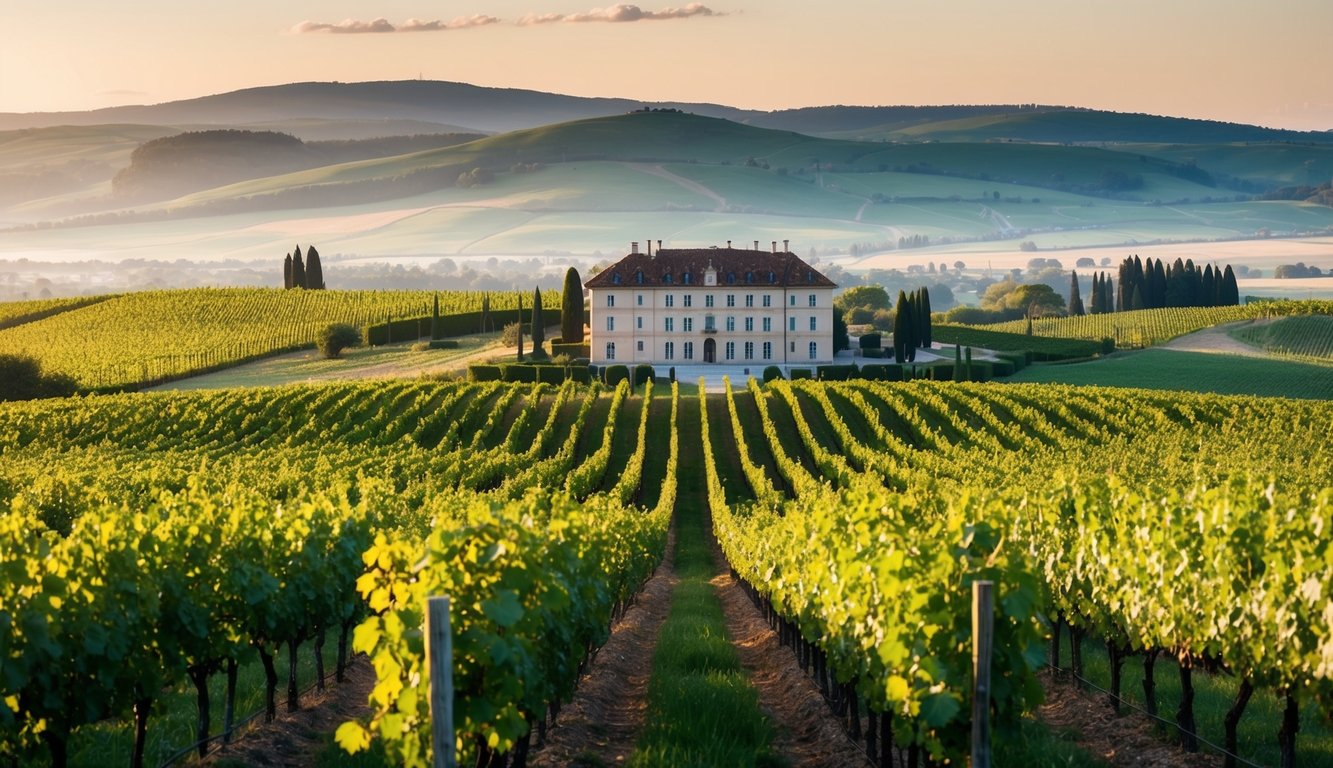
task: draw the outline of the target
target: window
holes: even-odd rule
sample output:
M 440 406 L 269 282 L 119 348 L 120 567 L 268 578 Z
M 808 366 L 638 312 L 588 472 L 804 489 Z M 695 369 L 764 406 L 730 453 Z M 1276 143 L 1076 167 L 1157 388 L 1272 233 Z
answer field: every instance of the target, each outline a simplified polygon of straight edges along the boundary
M 664 320 L 664 332 L 670 333 L 674 331 L 674 318 L 670 317 L 666 317 Z
M 674 296 L 671 294 L 666 294 L 665 299 L 665 307 L 674 307 Z
M 606 297 L 606 307 L 614 307 L 614 299 L 615 299 L 614 295 L 608 294 Z
M 762 328 L 763 332 L 771 332 L 771 318 L 767 317 L 762 318 Z
M 668 284 L 668 285 L 673 283 L 673 276 L 669 273 L 664 274 L 662 279 L 664 284 Z
M 793 342 L 790 342 L 790 352 L 793 353 L 795 352 L 795 341 L 791 341 Z
M 771 307 L 771 295 L 765 293 L 762 297 L 762 306 L 766 308 Z
M 687 271 L 683 275 L 683 283 L 686 285 L 692 285 L 692 273 Z
M 608 342 L 606 346 L 606 360 L 615 360 L 615 342 Z
M 809 359 L 813 360 L 817 359 L 817 342 L 811 341 L 809 344 Z
M 725 360 L 735 360 L 735 342 L 729 341 L 725 345 Z
M 727 272 L 726 282 L 729 284 L 734 284 L 736 280 L 736 276 L 734 272 Z
M 705 332 L 716 332 L 715 321 L 715 316 L 710 314 L 705 316 L 705 324 L 704 328 Z
M 796 328 L 796 317 L 789 317 L 789 331 L 795 332 Z
M 753 308 L 754 304 L 754 294 L 747 294 L 745 298 L 745 306 Z
M 643 329 L 643 318 L 643 316 L 636 317 L 636 327 L 639 331 Z
M 636 304 L 639 306 L 643 306 L 644 302 L 644 294 L 636 294 Z
M 794 307 L 795 305 L 796 307 L 796 296 L 791 294 L 790 299 L 790 306 Z
M 754 356 L 755 346 L 753 341 L 745 341 L 743 348 L 744 360 L 753 360 Z
M 690 360 L 694 359 L 694 343 L 691 341 L 685 341 L 683 347 L 683 359 Z
M 638 284 L 644 284 L 644 275 L 642 270 L 637 270 L 635 276 L 635 282 Z
M 622 283 L 622 279 L 620 273 L 614 273 L 612 279 L 612 284 L 618 285 Z
M 711 293 L 705 296 L 705 305 L 708 309 L 714 307 L 714 297 Z
M 674 342 L 669 341 L 664 343 L 664 359 L 669 360 L 674 359 Z
M 688 308 L 692 306 L 692 295 L 687 294 L 683 296 L 683 305 Z
M 615 320 L 614 316 L 608 316 L 606 320 L 606 330 L 609 332 L 613 332 L 615 329 Z
M 817 307 L 816 295 L 811 293 L 808 298 L 808 305 L 811 307 Z
M 810 328 L 809 328 L 812 332 L 817 330 L 817 319 L 814 315 L 809 318 L 809 324 Z
M 772 342 L 766 342 L 768 341 L 762 343 L 762 358 L 765 360 L 772 360 Z
M 726 307 L 735 307 L 735 294 L 728 294 L 726 297 Z
M 644 341 L 640 340 L 638 341 L 637 342 L 637 351 L 642 352 L 644 349 Z
M 753 332 L 754 328 L 754 317 L 746 317 L 744 321 L 744 327 L 746 332 Z
M 776 276 L 775 272 L 771 271 L 768 274 L 768 283 L 772 284 L 776 282 Z
M 735 332 L 735 316 L 726 316 L 726 332 Z
M 688 333 L 693 331 L 693 317 L 684 317 L 683 320 L 683 331 Z
M 748 284 L 753 282 L 753 272 L 748 270 L 745 274 L 745 282 Z

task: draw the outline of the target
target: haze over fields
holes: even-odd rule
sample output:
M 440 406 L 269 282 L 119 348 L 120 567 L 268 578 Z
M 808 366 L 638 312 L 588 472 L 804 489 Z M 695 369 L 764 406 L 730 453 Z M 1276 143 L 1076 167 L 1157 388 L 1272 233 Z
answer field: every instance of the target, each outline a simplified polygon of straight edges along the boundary
M 1237 2 L 1191 8 L 1209 19 L 1208 36 L 1180 3 L 1134 26 L 1135 56 L 1112 42 L 1134 13 L 1096 16 L 1044 0 L 1021 0 L 1004 8 L 837 2 L 814 7 L 784 0 L 753 8 L 698 2 L 679 7 L 617 5 L 590 10 L 498 0 L 444 19 L 407 0 L 387 0 L 375 8 L 294 3 L 272 8 L 244 0 L 226 12 L 140 0 L 116 15 L 83 0 L 70 3 L 100 35 L 60 28 L 44 6 L 20 0 L 0 13 L 15 16 L 0 55 L 0 187 L 0 299 L 160 285 L 270 284 L 272 264 L 297 245 L 318 245 L 335 278 L 373 288 L 411 281 L 413 267 L 482 287 L 616 257 L 635 239 L 680 246 L 789 241 L 795 251 L 856 272 L 962 261 L 971 269 L 1009 270 L 1042 255 L 1070 266 L 1148 249 L 1207 261 L 1223 253 L 1271 278 L 1277 266 L 1297 262 L 1333 270 L 1333 113 L 1312 73 L 1276 63 L 1333 17 L 1326 4 L 1292 0 L 1256 18 Z M 1294 296 L 1324 287 L 1316 281 L 1292 281 Z M 837 104 L 972 104 L 980 106 L 818 106 Z M 724 59 L 685 53 L 726 50 Z M 115 56 L 101 38 L 118 39 Z

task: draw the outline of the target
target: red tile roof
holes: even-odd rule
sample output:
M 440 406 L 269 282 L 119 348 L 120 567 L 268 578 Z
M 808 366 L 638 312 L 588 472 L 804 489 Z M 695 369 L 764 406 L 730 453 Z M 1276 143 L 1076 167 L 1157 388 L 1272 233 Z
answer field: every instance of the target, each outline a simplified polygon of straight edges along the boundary
M 631 253 L 586 281 L 585 287 L 592 289 L 627 287 L 704 287 L 704 272 L 710 265 L 717 270 L 717 286 L 722 288 L 739 286 L 810 287 L 832 288 L 837 285 L 791 252 L 774 252 L 758 250 L 713 247 L 693 249 L 661 249 L 648 256 L 647 252 Z

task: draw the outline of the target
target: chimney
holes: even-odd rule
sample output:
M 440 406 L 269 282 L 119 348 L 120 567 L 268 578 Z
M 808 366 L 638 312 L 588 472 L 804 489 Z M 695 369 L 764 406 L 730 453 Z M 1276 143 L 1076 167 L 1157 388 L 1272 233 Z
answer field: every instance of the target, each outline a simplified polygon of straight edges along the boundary
M 727 242 L 727 248 L 730 249 L 732 248 L 732 242 L 733 241 L 729 240 Z
M 755 240 L 757 241 L 753 241 L 754 245 L 754 250 L 757 251 L 759 250 L 759 241 Z
M 662 248 L 662 242 L 659 238 L 659 240 L 657 240 L 657 248 L 659 252 Z
M 652 249 L 653 243 L 652 239 L 649 239 L 645 241 L 646 243 L 647 254 L 651 259 L 652 253 Z
M 785 239 L 784 239 L 783 244 L 783 248 L 784 252 L 790 252 L 789 245 L 789 240 Z
M 631 246 L 631 254 L 639 254 L 638 244 L 639 245 L 638 241 L 632 241 Z
M 773 253 L 777 253 L 777 241 L 772 241 L 771 244 L 771 248 Z

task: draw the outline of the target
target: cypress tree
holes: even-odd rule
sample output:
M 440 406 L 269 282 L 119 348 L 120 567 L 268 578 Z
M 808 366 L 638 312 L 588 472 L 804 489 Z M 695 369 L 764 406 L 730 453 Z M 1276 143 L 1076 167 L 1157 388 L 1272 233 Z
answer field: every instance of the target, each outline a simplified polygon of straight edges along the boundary
M 900 289 L 897 299 L 893 333 L 893 342 L 895 362 L 899 364 L 906 362 L 906 347 L 908 332 L 908 316 L 910 308 L 905 292 Z
M 920 340 L 920 347 L 924 349 L 929 349 L 933 342 L 932 331 L 931 308 L 928 287 L 924 286 L 920 290 L 920 302 L 921 306 L 920 315 L 920 324 L 917 330 L 917 334 Z
M 306 260 L 306 288 L 314 290 L 324 289 L 325 285 L 322 273 L 322 266 L 318 252 L 313 245 L 307 249 Z
M 544 324 L 541 294 L 539 289 L 534 288 L 533 305 L 531 315 L 531 336 L 533 344 L 532 356 L 534 360 L 546 358 L 546 354 L 543 348 L 544 340 Z
M 293 263 L 293 270 L 292 274 L 293 278 L 292 285 L 293 288 L 305 288 L 307 285 L 307 276 L 301 253 L 298 245 L 294 254 Z
M 490 324 L 490 310 L 489 293 L 483 293 L 480 322 L 480 333 L 486 333 Z
M 961 346 L 955 344 L 955 359 L 952 380 L 955 382 L 960 382 L 965 380 L 963 377 L 963 363 L 962 359 Z
M 430 332 L 430 339 L 433 341 L 440 338 L 439 307 L 438 293 L 433 296 L 433 305 Z
M 1110 278 L 1109 273 L 1103 274 L 1103 291 L 1102 304 L 1104 312 L 1109 313 L 1114 311 L 1114 302 L 1113 298 L 1114 292 L 1114 286 Z
M 1130 310 L 1140 310 L 1145 308 L 1143 301 L 1142 292 L 1139 287 L 1135 286 L 1131 299 Z
M 293 262 L 291 254 L 289 253 L 285 255 L 284 266 L 284 273 L 283 277 L 284 281 L 284 289 L 288 289 L 292 288 L 292 282 Z
M 1204 270 L 1201 280 L 1200 303 L 1201 306 L 1215 306 L 1216 302 L 1216 284 L 1214 272 L 1210 263 Z
M 908 297 L 905 309 L 905 325 L 904 354 L 908 362 L 914 362 L 919 343 L 918 332 L 918 305 L 917 292 L 913 291 Z
M 1162 308 L 1167 306 L 1166 298 L 1168 281 L 1164 264 L 1162 260 L 1157 259 L 1154 266 L 1153 291 L 1153 307 Z
M 1232 306 L 1240 304 L 1240 300 L 1236 278 L 1231 266 L 1227 265 L 1223 273 L 1222 284 L 1219 296 L 1219 304 L 1223 306 Z
M 965 351 L 965 370 L 964 381 L 973 381 L 972 354 L 972 347 L 967 347 Z
M 518 323 L 517 346 L 517 358 L 518 362 L 522 363 L 524 358 L 523 347 L 522 318 L 523 313 L 522 294 L 520 293 L 518 297 Z
M 1084 307 L 1080 294 L 1079 284 L 1076 271 L 1071 271 L 1071 283 L 1069 303 L 1069 316 L 1080 316 L 1085 314 Z
M 561 341 L 565 344 L 577 344 L 583 342 L 583 289 L 580 275 L 574 267 L 570 267 L 566 273 L 563 286 L 561 312 Z

